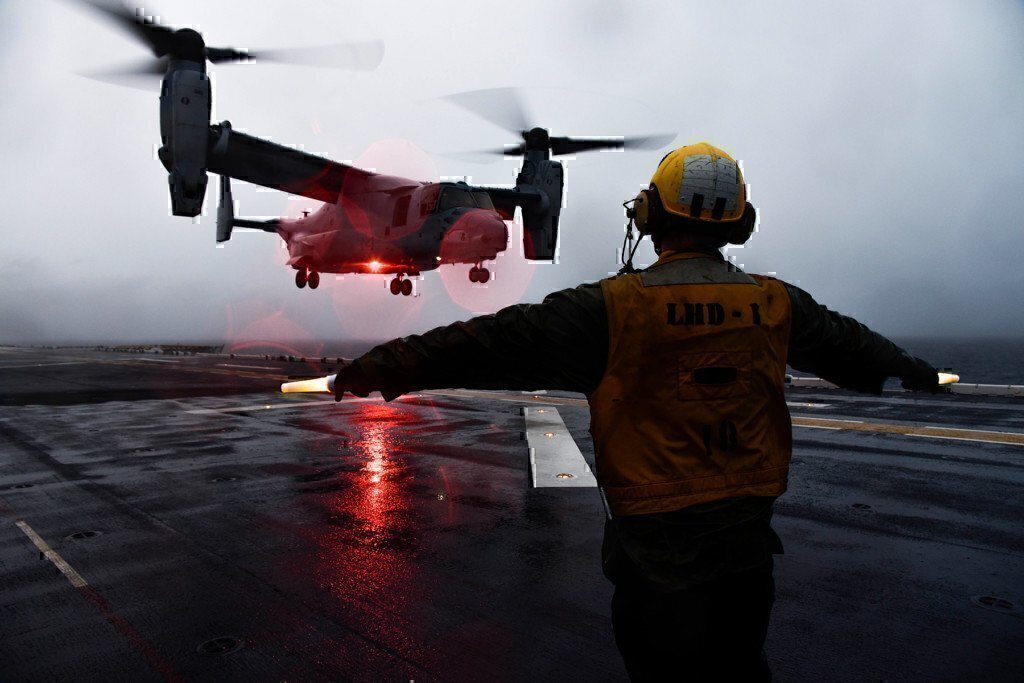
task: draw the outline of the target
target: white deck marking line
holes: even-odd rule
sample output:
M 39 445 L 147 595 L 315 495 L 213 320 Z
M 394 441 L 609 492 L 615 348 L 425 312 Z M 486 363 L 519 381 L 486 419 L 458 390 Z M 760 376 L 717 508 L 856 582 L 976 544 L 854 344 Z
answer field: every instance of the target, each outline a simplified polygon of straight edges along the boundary
M 23 520 L 19 520 L 14 522 L 33 543 L 46 558 L 58 568 L 75 588 L 82 588 L 88 585 L 84 579 Z
M 800 402 L 791 402 L 787 401 L 787 406 L 791 407 L 806 408 L 824 408 L 831 407 L 832 404 L 824 403 Z
M 831 430 L 838 431 L 842 429 L 840 427 L 828 426 L 817 425 L 803 424 L 798 424 L 794 423 L 793 426 L 794 427 L 808 428 L 817 429 Z
M 976 433 L 985 434 L 996 434 L 1016 436 L 1020 436 L 1020 433 L 1014 432 L 992 430 L 972 429 L 958 427 L 955 431 L 960 432 Z M 935 426 L 922 426 L 921 429 L 928 430 L 947 430 L 947 427 Z
M 532 487 L 597 487 L 597 480 L 565 425 L 557 410 L 551 406 L 524 408 L 527 442 L 529 450 Z
M 426 390 L 418 393 L 425 395 L 431 395 L 446 396 L 458 398 L 479 398 L 522 403 L 527 399 L 532 399 L 545 405 L 552 404 L 556 405 L 587 406 L 588 400 L 568 397 L 548 396 L 535 395 L 537 392 L 529 392 L 512 394 L 495 391 L 454 389 L 452 390 Z
M 92 361 L 81 360 L 83 361 L 50 362 L 52 363 L 36 363 L 13 365 L 6 365 L 0 362 L 0 370 L 9 369 L 43 367 L 68 365 L 75 364 L 84 364 Z
M 260 366 L 244 365 L 236 364 L 218 363 L 217 365 L 220 367 L 241 368 L 246 369 L 254 369 L 277 370 L 282 369 L 278 367 L 266 366 Z
M 129 359 L 131 361 L 159 362 L 164 363 L 178 363 L 181 361 L 174 359 L 165 359 L 151 358 L 139 357 L 141 358 Z
M 266 403 L 253 405 L 235 406 L 220 408 L 201 408 L 187 409 L 183 412 L 190 414 L 216 414 L 246 412 L 253 412 L 267 410 L 278 410 L 330 404 L 335 404 L 336 400 L 332 399 L 309 401 L 310 400 L 282 403 Z M 359 403 L 371 401 L 382 401 L 381 397 L 373 397 L 357 398 L 345 398 L 340 402 L 344 404 Z
M 991 439 L 964 437 L 959 437 L 944 435 L 928 434 L 916 433 L 909 436 L 947 440 L 952 440 L 992 444 L 1009 445 L 1024 446 L 1024 442 L 1012 441 L 998 441 Z

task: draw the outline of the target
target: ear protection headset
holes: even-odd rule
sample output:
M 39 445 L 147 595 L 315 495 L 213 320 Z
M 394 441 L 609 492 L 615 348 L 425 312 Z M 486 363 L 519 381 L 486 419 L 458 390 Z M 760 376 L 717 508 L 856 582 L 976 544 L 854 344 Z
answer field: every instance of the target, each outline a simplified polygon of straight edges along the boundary
M 626 215 L 634 224 L 641 236 L 649 235 L 666 221 L 676 215 L 666 211 L 662 203 L 657 186 L 652 183 L 648 189 L 640 191 L 632 201 L 626 203 Z M 756 211 L 750 203 L 746 201 L 743 213 L 738 220 L 728 221 L 700 221 L 707 224 L 707 232 L 701 234 L 713 234 L 722 236 L 728 244 L 741 245 L 750 239 L 756 223 Z

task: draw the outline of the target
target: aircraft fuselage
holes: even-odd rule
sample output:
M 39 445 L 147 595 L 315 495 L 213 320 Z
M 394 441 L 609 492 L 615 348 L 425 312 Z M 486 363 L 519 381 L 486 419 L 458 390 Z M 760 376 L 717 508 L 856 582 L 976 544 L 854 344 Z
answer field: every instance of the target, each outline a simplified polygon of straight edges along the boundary
M 310 215 L 294 220 L 282 219 L 277 231 L 286 242 L 290 257 L 287 264 L 298 270 L 335 273 L 394 273 L 417 274 L 447 263 L 477 264 L 493 259 L 508 246 L 507 226 L 486 195 L 455 183 L 421 183 L 391 176 L 371 175 L 346 182 L 336 204 L 326 204 Z

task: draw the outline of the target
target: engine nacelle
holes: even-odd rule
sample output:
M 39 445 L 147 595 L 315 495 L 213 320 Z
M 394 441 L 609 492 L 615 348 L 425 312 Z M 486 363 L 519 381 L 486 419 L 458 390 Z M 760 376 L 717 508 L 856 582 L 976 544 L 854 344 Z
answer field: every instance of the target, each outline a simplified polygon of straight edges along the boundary
M 230 183 L 230 178 L 226 176 L 220 176 L 220 198 L 217 213 L 216 236 L 216 242 L 221 243 L 230 240 L 235 219 L 234 216 L 234 206 Z
M 522 211 L 523 227 L 523 244 L 525 258 L 533 260 L 554 260 L 556 255 L 559 216 L 561 207 L 564 180 L 562 163 L 545 159 L 534 161 L 527 158 L 517 179 L 517 187 L 521 188 L 528 187 L 542 194 L 542 201 L 531 207 L 524 206 Z
M 171 60 L 161 90 L 161 134 L 163 145 L 159 153 L 160 159 L 169 172 L 169 187 L 173 214 L 179 216 L 197 216 L 201 211 L 207 184 L 207 151 L 210 132 L 211 86 L 203 63 L 181 60 Z

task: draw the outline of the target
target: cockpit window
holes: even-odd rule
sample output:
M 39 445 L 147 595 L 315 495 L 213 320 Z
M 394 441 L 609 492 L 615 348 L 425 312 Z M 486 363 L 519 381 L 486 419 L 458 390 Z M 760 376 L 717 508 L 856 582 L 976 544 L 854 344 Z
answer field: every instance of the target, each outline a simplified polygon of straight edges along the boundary
M 496 210 L 488 193 L 484 192 L 474 192 L 473 196 L 476 201 L 476 206 L 481 209 Z
M 459 207 L 470 207 L 474 206 L 473 200 L 471 195 L 468 191 L 458 187 L 446 187 L 442 192 L 437 208 L 438 211 L 444 211 Z
M 481 191 L 474 191 L 458 186 L 446 186 L 442 191 L 437 206 L 437 211 L 444 211 L 456 208 L 470 208 L 474 207 L 494 211 L 495 207 L 488 193 Z

